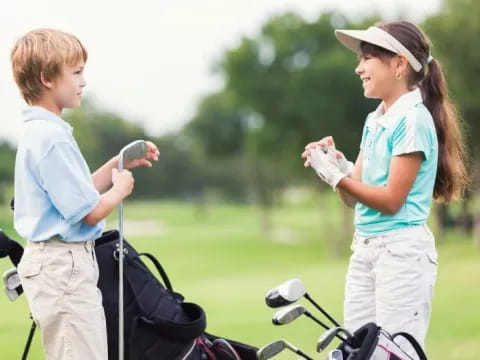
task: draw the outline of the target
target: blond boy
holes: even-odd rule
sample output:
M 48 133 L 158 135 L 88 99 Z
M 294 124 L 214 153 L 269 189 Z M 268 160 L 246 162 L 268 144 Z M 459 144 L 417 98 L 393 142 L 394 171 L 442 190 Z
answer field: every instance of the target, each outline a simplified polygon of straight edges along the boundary
M 19 140 L 15 168 L 15 203 L 14 224 L 18 233 L 27 240 L 24 254 L 18 268 L 24 290 L 34 319 L 41 331 L 43 348 L 47 360 L 74 360 L 78 359 L 103 360 L 108 359 L 106 329 L 101 294 L 97 287 L 98 271 L 94 250 L 94 242 L 104 230 L 104 219 L 133 190 L 134 180 L 129 170 L 117 172 L 118 160 L 115 156 L 92 175 L 72 134 L 73 128 L 61 118 L 62 109 L 79 107 L 85 82 L 83 75 L 87 52 L 81 42 L 73 35 L 53 29 L 39 29 L 28 33 L 17 41 L 11 53 L 11 58 L 14 77 L 22 95 L 30 107 L 23 114 L 23 134 Z M 158 161 L 159 152 L 155 145 L 148 142 L 148 151 L 145 158 L 127 163 L 126 168 L 151 165 L 151 160 Z

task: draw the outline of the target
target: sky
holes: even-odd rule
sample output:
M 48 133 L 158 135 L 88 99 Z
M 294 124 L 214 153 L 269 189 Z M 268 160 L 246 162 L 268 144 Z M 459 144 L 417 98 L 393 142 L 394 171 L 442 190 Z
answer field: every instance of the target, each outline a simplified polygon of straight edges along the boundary
M 89 53 L 85 74 L 87 84 L 83 95 L 93 98 L 96 104 L 104 110 L 116 112 L 126 118 L 142 125 L 150 136 L 158 136 L 178 130 L 194 116 L 198 104 L 204 96 L 222 87 L 222 77 L 212 69 L 226 51 L 235 47 L 243 36 L 256 36 L 262 25 L 272 16 L 291 9 L 311 21 L 327 10 L 337 10 L 353 19 L 368 15 L 375 11 L 380 13 L 385 20 L 392 20 L 400 10 L 412 21 L 421 21 L 424 17 L 437 11 L 441 0 L 406 1 L 396 0 L 176 0 L 172 1 L 156 0 L 123 1 L 119 0 L 84 0 L 80 1 L 62 0 L 17 0 L 3 2 L 0 6 L 0 139 L 5 139 L 14 144 L 21 130 L 21 112 L 26 107 L 13 80 L 9 59 L 11 49 L 16 40 L 33 28 L 57 28 L 74 34 L 83 42 Z

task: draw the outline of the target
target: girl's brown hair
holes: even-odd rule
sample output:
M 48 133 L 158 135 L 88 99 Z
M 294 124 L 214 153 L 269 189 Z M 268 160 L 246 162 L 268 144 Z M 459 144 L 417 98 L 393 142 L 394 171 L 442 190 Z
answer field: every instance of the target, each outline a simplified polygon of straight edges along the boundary
M 429 61 L 430 53 L 430 46 L 427 37 L 415 24 L 403 21 L 375 25 L 393 36 L 409 50 L 417 60 L 421 62 L 423 66 L 419 73 L 411 69 L 408 80 L 411 87 L 418 86 L 421 90 L 424 102 L 431 114 L 435 124 L 439 147 L 438 166 L 434 190 L 434 198 L 441 201 L 447 202 L 461 198 L 469 185 L 470 178 L 467 168 L 468 159 L 462 126 L 456 107 L 450 99 L 443 71 L 438 61 L 434 58 Z M 396 54 L 372 44 L 363 42 L 361 45 L 362 53 L 377 57 L 392 57 Z

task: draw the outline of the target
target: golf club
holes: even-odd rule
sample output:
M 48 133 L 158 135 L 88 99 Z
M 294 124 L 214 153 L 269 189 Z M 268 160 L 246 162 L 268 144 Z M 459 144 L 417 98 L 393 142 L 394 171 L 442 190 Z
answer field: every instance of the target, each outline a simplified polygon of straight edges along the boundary
M 285 325 L 292 322 L 298 318 L 302 315 L 304 315 L 310 318 L 327 330 L 328 333 L 331 329 L 328 326 L 319 320 L 309 312 L 305 308 L 303 305 L 294 305 L 287 307 L 278 311 L 273 315 L 272 320 L 273 325 Z M 347 340 L 339 335 L 335 334 L 342 342 Z
M 123 269 L 124 244 L 123 241 L 123 200 L 118 206 L 118 212 L 119 242 L 118 256 L 119 262 L 119 310 L 118 308 L 119 316 L 119 360 L 124 360 L 124 304 Z M 123 170 L 125 161 L 143 158 L 147 151 L 147 143 L 143 140 L 139 140 L 131 142 L 120 151 L 118 161 L 118 169 L 120 173 Z
M 275 356 L 284 350 L 287 349 L 308 360 L 314 360 L 302 351 L 285 340 L 278 340 L 266 345 L 257 351 L 257 360 L 266 360 L 271 358 Z
M 306 291 L 306 289 L 300 279 L 295 278 L 286 281 L 274 288 L 269 291 L 266 295 L 265 299 L 267 306 L 274 308 L 292 304 L 297 301 L 303 296 L 312 304 L 324 315 L 336 326 L 340 326 L 340 324 L 332 317 L 321 307 L 314 301 Z
M 347 338 L 342 340 L 348 343 L 348 339 L 353 337 L 351 333 L 346 329 L 342 327 L 335 327 L 328 330 L 323 334 L 322 334 L 317 343 L 317 345 L 316 349 L 319 353 L 326 349 L 331 342 L 333 341 L 334 337 L 340 338 L 340 333 L 346 334 Z
M 20 277 L 17 272 L 17 268 L 13 268 L 6 271 L 3 275 L 4 288 L 7 295 L 10 301 L 14 301 L 23 293 L 23 289 L 21 283 Z

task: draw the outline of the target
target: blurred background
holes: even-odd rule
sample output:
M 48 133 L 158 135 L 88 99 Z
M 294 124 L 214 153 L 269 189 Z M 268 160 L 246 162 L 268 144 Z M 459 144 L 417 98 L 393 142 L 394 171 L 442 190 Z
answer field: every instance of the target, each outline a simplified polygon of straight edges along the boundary
M 301 277 L 313 297 L 341 321 L 344 278 L 353 228 L 353 211 L 342 206 L 336 196 L 304 165 L 300 155 L 305 144 L 330 134 L 351 161 L 357 156 L 365 116 L 376 108 L 378 102 L 363 98 L 361 84 L 354 72 L 356 56 L 341 46 L 332 34 L 335 28 L 365 28 L 376 22 L 401 19 L 417 22 L 433 42 L 432 55 L 443 64 L 452 97 L 457 104 L 462 118 L 471 160 L 472 185 L 464 200 L 447 205 L 435 203 L 429 222 L 436 237 L 440 258 L 439 273 L 427 350 L 430 359 L 478 359 L 480 355 L 480 222 L 479 183 L 480 87 L 478 83 L 480 52 L 476 44 L 480 35 L 480 1 L 468 0 L 432 0 L 419 2 L 342 0 L 334 1 L 178 1 L 173 4 L 145 1 L 117 2 L 20 1 L 0 7 L 0 228 L 23 244 L 14 230 L 8 204 L 13 195 L 13 176 L 16 140 L 21 126 L 21 112 L 24 107 L 11 76 L 8 54 L 15 40 L 33 27 L 57 27 L 77 35 L 90 51 L 86 69 L 87 91 L 81 107 L 64 114 L 92 171 L 134 139 L 149 139 L 157 144 L 162 154 L 155 168 L 135 170 L 135 191 L 126 204 L 126 236 L 137 249 L 154 253 L 164 265 L 176 289 L 206 309 L 210 332 L 259 346 L 278 338 L 287 338 L 312 355 L 322 330 L 305 318 L 280 329 L 270 324 L 273 311 L 265 307 L 264 296 L 269 289 L 291 277 Z M 0 294 L 0 359 L 20 358 L 29 328 L 28 306 L 23 298 L 12 304 Z M 42 359 L 37 333 L 30 359 Z M 116 216 L 110 216 L 108 228 L 116 228 Z M 2 272 L 11 266 L 3 259 L 0 265 Z

